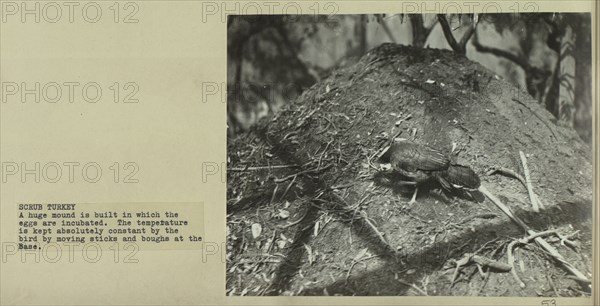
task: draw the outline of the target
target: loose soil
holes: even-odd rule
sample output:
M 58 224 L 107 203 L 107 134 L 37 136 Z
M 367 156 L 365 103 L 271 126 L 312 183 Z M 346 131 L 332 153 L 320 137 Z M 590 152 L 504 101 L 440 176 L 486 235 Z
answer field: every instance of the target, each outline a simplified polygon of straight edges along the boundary
M 434 185 L 420 189 L 416 204 L 407 206 L 414 187 L 400 184 L 394 174 L 379 169 L 376 156 L 397 136 L 447 151 L 454 162 L 471 166 L 480 176 L 483 185 L 497 196 L 531 227 L 539 231 L 554 229 L 565 235 L 579 231 L 572 239 L 577 245 L 574 249 L 561 244 L 560 238 L 546 237 L 572 265 L 591 278 L 592 260 L 592 175 L 591 148 L 581 140 L 572 128 L 561 125 L 531 97 L 478 64 L 452 52 L 385 44 L 367 53 L 357 64 L 333 72 L 328 78 L 316 84 L 274 116 L 258 125 L 253 131 L 228 139 L 228 220 L 227 291 L 228 295 L 337 295 L 536 296 L 589 296 L 589 286 L 574 281 L 562 267 L 534 243 L 516 249 L 515 270 L 526 285 L 522 289 L 510 273 L 478 268 L 475 264 L 464 266 L 452 283 L 455 264 L 466 253 L 474 253 L 500 262 L 507 263 L 506 246 L 512 241 L 526 236 L 523 231 L 481 194 L 447 194 Z M 523 174 L 518 151 L 526 153 L 534 190 L 545 205 L 538 214 L 532 211 L 527 190 L 518 180 L 507 176 L 486 174 L 493 167 L 504 167 Z

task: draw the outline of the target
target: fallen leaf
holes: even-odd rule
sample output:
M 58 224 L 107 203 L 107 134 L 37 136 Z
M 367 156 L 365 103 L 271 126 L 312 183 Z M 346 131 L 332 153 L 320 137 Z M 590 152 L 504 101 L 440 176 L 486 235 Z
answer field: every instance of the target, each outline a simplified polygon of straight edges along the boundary
M 277 243 L 276 241 L 278 248 L 282 249 L 286 247 L 287 242 L 284 240 L 277 240 Z
M 252 223 L 251 229 L 254 240 L 255 239 L 261 235 L 262 230 L 262 226 L 260 224 L 256 223 L 254 223 L 253 225 Z
M 286 210 L 282 209 L 280 209 L 279 212 L 278 216 L 283 219 L 287 219 L 290 215 L 290 212 Z

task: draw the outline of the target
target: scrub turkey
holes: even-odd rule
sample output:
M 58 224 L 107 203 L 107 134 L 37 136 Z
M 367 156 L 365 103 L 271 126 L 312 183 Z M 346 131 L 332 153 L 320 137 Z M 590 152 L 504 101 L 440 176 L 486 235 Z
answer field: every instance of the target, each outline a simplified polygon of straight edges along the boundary
M 450 159 L 441 151 L 437 150 L 425 145 L 418 144 L 406 140 L 393 143 L 387 151 L 380 157 L 380 162 L 385 163 L 390 163 L 392 170 L 397 172 L 415 185 L 415 191 L 409 204 L 415 203 L 419 185 L 432 181 L 437 181 L 446 191 L 453 192 L 460 190 L 465 190 L 469 191 L 476 190 L 480 185 L 480 180 L 478 176 L 470 167 L 451 163 Z

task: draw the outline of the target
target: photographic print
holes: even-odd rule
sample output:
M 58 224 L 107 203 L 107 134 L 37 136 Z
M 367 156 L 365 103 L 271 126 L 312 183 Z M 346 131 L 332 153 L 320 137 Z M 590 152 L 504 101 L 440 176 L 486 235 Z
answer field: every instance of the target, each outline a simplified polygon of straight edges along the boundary
M 227 24 L 227 126 L 227 251 L 226 294 L 232 296 L 481 296 L 548 297 L 548 306 L 554 297 L 590 297 L 592 264 L 592 97 L 591 14 L 551 12 L 508 14 L 408 14 L 228 16 Z

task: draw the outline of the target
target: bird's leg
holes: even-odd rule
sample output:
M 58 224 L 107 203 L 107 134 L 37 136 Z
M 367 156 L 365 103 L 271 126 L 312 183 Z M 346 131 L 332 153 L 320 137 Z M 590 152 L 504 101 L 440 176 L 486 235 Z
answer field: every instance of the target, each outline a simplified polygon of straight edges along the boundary
M 415 190 L 411 200 L 408 204 L 411 205 L 415 203 L 416 202 L 416 198 L 418 191 L 418 187 L 415 187 Z

